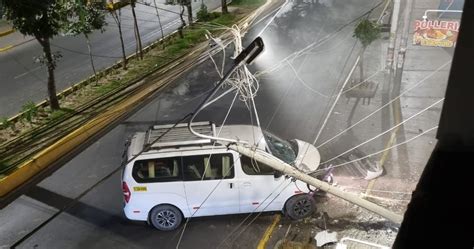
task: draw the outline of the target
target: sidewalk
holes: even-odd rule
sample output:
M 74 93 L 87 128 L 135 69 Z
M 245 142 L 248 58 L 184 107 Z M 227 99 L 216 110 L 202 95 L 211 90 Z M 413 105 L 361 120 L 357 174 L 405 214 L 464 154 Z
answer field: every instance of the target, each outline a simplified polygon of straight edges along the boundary
M 393 203 L 390 207 L 395 211 L 403 213 L 410 198 L 410 193 L 414 188 L 421 174 L 436 143 L 436 129 L 427 133 L 407 143 L 391 150 L 388 154 L 384 164 L 386 174 L 371 183 L 363 178 L 356 166 L 352 165 L 343 166 L 335 170 L 335 179 L 340 185 L 352 187 L 354 192 L 365 193 L 369 187 L 375 197 L 393 199 Z M 439 2 L 431 0 L 415 1 L 411 15 L 407 49 L 401 85 L 401 93 L 419 83 L 417 87 L 401 96 L 402 122 L 438 101 L 444 96 L 452 57 L 452 49 L 446 49 L 438 47 L 412 46 L 415 19 L 420 19 L 426 9 L 438 9 Z M 330 156 L 326 160 L 364 143 L 358 148 L 360 154 L 344 160 L 336 159 L 330 163 L 336 165 L 380 151 L 387 148 L 386 142 L 393 132 L 374 138 L 382 132 L 381 126 L 382 116 L 381 111 L 377 111 L 382 105 L 381 97 L 388 43 L 386 32 L 382 37 L 369 46 L 364 54 L 364 78 L 379 84 L 377 92 L 368 105 L 360 101 L 351 123 L 353 124 L 375 112 L 373 115 L 330 143 L 322 147 L 322 154 Z M 404 139 L 395 140 L 392 146 L 413 138 L 438 125 L 442 106 L 441 102 L 404 124 Z M 347 128 L 349 114 L 354 105 L 355 99 L 347 100 L 343 95 L 336 106 L 320 141 L 323 142 Z M 370 157 L 372 163 L 382 163 L 382 153 L 381 153 Z M 358 67 L 352 77 L 358 81 Z M 398 49 L 396 49 L 394 66 L 396 66 Z M 402 3 L 400 16 L 403 17 L 404 6 Z M 402 24 L 399 24 L 398 37 L 401 33 Z M 392 109 L 389 118 L 393 121 Z M 365 143 L 373 137 L 372 141 Z M 328 152 L 326 148 L 332 148 Z M 390 127 L 394 126 L 392 121 Z
M 426 9 L 437 9 L 439 4 L 437 1 L 428 0 L 426 1 L 415 1 L 411 12 L 410 25 L 404 68 L 402 76 L 401 89 L 402 93 L 419 82 L 421 84 L 400 97 L 402 116 L 402 121 L 415 115 L 444 97 L 450 70 L 453 49 L 448 49 L 437 47 L 430 47 L 413 45 L 414 21 L 422 19 L 423 14 Z M 400 146 L 400 149 L 392 149 L 386 163 L 387 176 L 392 178 L 393 184 L 389 184 L 381 178 L 381 181 L 377 181 L 372 189 L 379 189 L 408 191 L 412 191 L 418 181 L 436 143 L 436 129 L 435 129 L 423 135 L 404 145 Z M 406 140 L 413 138 L 438 125 L 441 113 L 442 103 L 441 102 L 407 122 L 404 126 L 404 135 Z M 405 140 L 395 142 L 397 144 Z

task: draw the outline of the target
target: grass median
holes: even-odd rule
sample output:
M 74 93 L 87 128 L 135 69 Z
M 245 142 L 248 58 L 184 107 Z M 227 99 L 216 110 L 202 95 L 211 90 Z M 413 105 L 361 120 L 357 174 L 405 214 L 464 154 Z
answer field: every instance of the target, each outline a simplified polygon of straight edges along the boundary
M 222 29 L 213 29 L 212 27 L 230 26 L 265 2 L 263 0 L 253 1 L 247 0 L 235 1 L 231 6 L 237 7 L 234 11 L 226 15 L 214 14 L 212 19 L 205 22 L 198 22 L 182 30 L 185 37 L 181 38 L 176 33 L 160 43 L 153 44 L 147 51 L 141 61 L 134 57 L 128 61 L 127 70 L 123 70 L 120 66 L 116 66 L 106 72 L 98 72 L 97 78 L 91 77 L 85 83 L 73 88 L 71 92 L 60 97 L 61 110 L 52 111 L 48 106 L 39 106 L 29 102 L 23 105 L 21 114 L 15 119 L 0 118 L 0 179 L 15 170 L 16 166 L 28 158 L 29 154 L 33 155 L 35 151 L 26 149 L 29 140 L 31 146 L 37 149 L 47 146 L 48 142 L 44 137 L 48 135 L 48 131 L 62 128 L 63 123 L 72 119 L 80 123 L 94 117 L 94 111 L 82 111 L 88 106 L 95 102 L 99 103 L 105 96 L 110 96 L 134 83 L 139 79 L 171 63 L 186 54 L 192 51 L 195 46 L 206 40 L 205 34 L 207 30 L 215 34 L 222 32 Z M 15 152 L 22 148 L 22 153 L 15 157 Z M 63 132 L 69 132 L 66 128 Z

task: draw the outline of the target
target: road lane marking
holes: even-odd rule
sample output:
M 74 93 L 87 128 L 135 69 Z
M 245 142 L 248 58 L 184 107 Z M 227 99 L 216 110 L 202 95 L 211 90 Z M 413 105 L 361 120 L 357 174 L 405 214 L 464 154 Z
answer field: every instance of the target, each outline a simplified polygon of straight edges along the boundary
M 276 214 L 275 216 L 274 214 L 274 219 L 272 223 L 266 230 L 262 237 L 257 246 L 257 249 L 264 249 L 270 238 L 271 234 L 272 234 L 274 229 L 279 222 L 281 218 L 281 216 L 280 214 Z
M 41 66 L 39 66 L 37 67 L 32 69 L 28 71 L 14 77 L 14 79 L 17 79 L 22 77 L 37 70 L 41 68 Z

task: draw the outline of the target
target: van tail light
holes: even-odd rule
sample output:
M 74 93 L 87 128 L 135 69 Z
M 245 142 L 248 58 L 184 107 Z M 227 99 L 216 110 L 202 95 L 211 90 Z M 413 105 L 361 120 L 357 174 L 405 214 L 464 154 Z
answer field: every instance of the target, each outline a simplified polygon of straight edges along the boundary
M 129 188 L 127 184 L 125 183 L 127 182 L 122 182 L 122 189 L 124 197 L 125 203 L 128 203 L 130 199 L 131 195 L 130 189 Z

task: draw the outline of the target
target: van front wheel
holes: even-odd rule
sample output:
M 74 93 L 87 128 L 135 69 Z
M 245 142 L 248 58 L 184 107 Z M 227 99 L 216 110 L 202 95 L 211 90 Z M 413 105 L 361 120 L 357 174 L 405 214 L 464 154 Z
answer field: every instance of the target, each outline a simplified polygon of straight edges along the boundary
M 150 222 L 156 229 L 164 231 L 170 231 L 175 229 L 181 224 L 183 217 L 180 210 L 173 206 L 169 205 L 161 205 L 153 208 L 150 213 Z
M 302 219 L 308 217 L 314 213 L 316 209 L 316 207 L 314 199 L 310 196 L 302 194 L 303 195 L 296 195 L 292 197 L 286 202 L 285 209 L 287 215 L 291 218 L 295 220 Z

